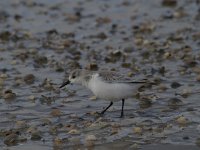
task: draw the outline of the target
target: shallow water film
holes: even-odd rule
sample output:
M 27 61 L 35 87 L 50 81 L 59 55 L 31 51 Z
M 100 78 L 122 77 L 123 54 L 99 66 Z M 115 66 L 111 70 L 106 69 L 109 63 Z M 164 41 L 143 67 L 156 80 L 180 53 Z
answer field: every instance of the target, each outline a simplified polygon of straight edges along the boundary
M 77 149 L 103 150 L 110 149 L 173 149 L 197 149 L 200 145 L 200 110 L 200 64 L 200 0 L 154 0 L 150 1 L 144 0 L 50 0 L 43 1 L 38 0 L 0 0 L 0 143 L 1 149 L 12 150 L 40 149 L 44 150 Z M 148 79 L 152 84 L 145 84 L 135 92 L 135 97 L 125 100 L 124 113 L 124 118 L 119 118 L 121 109 L 121 101 L 117 102 L 101 117 L 96 114 L 108 105 L 109 101 L 95 98 L 89 90 L 79 85 L 69 85 L 61 89 L 59 87 L 67 78 L 70 71 L 76 68 L 83 68 L 95 71 L 103 69 L 116 71 L 124 74 L 134 80 Z

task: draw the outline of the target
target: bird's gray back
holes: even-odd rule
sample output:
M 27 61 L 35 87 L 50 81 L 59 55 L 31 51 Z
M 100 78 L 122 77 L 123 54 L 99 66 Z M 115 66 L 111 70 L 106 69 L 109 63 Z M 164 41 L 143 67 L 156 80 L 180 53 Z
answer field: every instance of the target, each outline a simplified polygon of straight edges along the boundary
M 112 83 L 146 83 L 143 81 L 134 81 L 134 80 L 130 78 L 125 76 L 126 75 L 121 74 L 111 71 L 99 71 L 98 74 L 101 79 L 105 82 Z

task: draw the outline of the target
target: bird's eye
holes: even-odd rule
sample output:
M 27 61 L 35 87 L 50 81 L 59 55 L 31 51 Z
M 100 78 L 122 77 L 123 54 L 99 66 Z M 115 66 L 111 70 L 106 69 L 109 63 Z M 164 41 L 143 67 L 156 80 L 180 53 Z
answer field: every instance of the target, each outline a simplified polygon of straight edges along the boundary
M 72 79 L 75 79 L 77 77 L 74 75 L 73 74 Z

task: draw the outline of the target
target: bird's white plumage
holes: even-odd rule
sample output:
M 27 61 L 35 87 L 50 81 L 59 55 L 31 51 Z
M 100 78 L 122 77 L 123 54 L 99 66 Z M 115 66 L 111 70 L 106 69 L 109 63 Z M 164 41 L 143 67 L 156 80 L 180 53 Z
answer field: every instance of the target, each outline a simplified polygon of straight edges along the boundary
M 109 83 L 104 81 L 100 78 L 98 73 L 97 73 L 93 75 L 92 76 L 90 80 L 89 79 L 88 87 L 95 95 L 96 96 L 103 99 L 113 101 L 115 101 L 127 98 L 128 97 L 130 97 L 134 95 L 134 91 L 135 87 L 131 86 L 130 84 L 122 83 Z
M 128 78 L 128 79 L 124 76 L 111 71 L 106 71 L 94 72 L 85 70 L 77 69 L 78 70 L 74 70 L 69 76 L 69 81 L 72 83 L 76 83 L 84 85 L 92 91 L 96 97 L 107 100 L 112 101 L 117 101 L 123 99 L 127 99 L 125 98 L 132 97 L 135 93 L 135 92 L 141 84 L 145 82 L 135 82 L 131 80 L 133 79 Z
M 70 83 L 75 83 L 80 84 L 87 87 L 88 88 L 93 92 L 96 97 L 111 101 L 109 105 L 100 113 L 101 115 L 105 113 L 112 105 L 114 100 L 115 101 L 122 100 L 122 106 L 121 113 L 120 117 L 123 117 L 124 113 L 123 111 L 125 99 L 133 96 L 135 91 L 142 84 L 146 82 L 142 81 L 132 81 L 132 79 L 131 78 L 127 78 L 124 76 L 112 71 L 103 71 L 95 72 L 86 70 L 76 69 L 70 73 L 68 81 L 64 82 L 60 87 L 61 88 Z

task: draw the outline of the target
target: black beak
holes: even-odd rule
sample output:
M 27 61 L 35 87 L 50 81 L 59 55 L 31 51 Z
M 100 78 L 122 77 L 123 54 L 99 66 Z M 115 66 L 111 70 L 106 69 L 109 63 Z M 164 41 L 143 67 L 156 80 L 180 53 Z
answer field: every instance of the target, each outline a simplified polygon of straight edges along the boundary
M 59 88 L 61 88 L 71 83 L 70 82 L 68 79 L 67 81 L 62 84 Z

